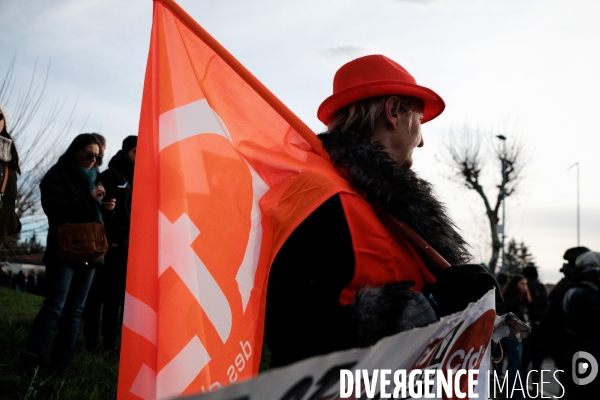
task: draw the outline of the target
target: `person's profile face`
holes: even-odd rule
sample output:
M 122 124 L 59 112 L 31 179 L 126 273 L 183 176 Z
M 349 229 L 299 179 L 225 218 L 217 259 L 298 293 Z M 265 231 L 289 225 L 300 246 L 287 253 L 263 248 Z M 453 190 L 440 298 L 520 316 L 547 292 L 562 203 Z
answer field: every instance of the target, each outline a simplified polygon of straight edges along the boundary
M 136 154 L 136 147 L 133 148 L 127 152 L 127 157 L 132 164 L 136 163 L 135 162 Z
M 392 148 L 390 152 L 395 161 L 405 168 L 411 168 L 413 164 L 413 152 L 415 148 L 424 146 L 424 142 L 421 131 L 421 120 L 424 114 L 420 111 L 414 111 L 407 116 L 403 116 L 397 125 L 392 138 Z
M 0 132 L 4 130 L 5 124 L 5 118 L 2 112 L 0 112 Z

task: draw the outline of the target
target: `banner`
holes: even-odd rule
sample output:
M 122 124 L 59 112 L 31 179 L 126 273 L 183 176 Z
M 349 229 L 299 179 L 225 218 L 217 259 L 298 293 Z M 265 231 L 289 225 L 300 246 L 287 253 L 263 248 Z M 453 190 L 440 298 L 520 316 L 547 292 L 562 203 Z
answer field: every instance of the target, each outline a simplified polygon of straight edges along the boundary
M 317 137 L 249 72 L 171 0 L 155 0 L 150 48 L 145 79 L 139 130 L 133 199 L 129 258 L 118 388 L 118 399 L 165 399 L 180 395 L 208 391 L 257 375 L 262 349 L 265 300 L 268 269 L 277 251 L 296 226 L 325 200 L 348 185 L 331 166 Z M 295 201 L 294 194 L 304 191 L 302 198 Z M 308 181 L 313 189 L 303 190 Z
M 260 374 L 257 378 L 224 388 L 211 393 L 186 397 L 187 400 L 333 400 L 342 398 L 359 399 L 399 398 L 468 399 L 487 399 L 490 355 L 489 345 L 496 313 L 493 289 L 476 303 L 471 304 L 465 311 L 444 318 L 439 322 L 423 328 L 418 328 L 383 339 L 374 346 L 366 349 L 356 349 L 308 359 L 284 368 L 276 369 Z M 445 382 L 449 380 L 447 391 L 443 385 L 438 385 L 438 376 Z M 433 383 L 426 388 L 424 384 L 427 374 Z M 398 397 L 393 396 L 396 389 Z M 439 387 L 441 396 L 437 396 Z

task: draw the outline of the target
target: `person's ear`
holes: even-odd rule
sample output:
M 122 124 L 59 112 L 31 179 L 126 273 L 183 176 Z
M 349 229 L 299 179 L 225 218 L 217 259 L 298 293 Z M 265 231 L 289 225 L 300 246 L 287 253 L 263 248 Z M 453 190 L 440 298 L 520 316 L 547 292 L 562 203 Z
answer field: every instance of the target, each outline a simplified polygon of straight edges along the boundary
M 395 129 L 397 125 L 400 121 L 402 117 L 402 109 L 399 96 L 391 96 L 386 99 L 384 106 L 384 115 L 386 123 L 390 126 Z

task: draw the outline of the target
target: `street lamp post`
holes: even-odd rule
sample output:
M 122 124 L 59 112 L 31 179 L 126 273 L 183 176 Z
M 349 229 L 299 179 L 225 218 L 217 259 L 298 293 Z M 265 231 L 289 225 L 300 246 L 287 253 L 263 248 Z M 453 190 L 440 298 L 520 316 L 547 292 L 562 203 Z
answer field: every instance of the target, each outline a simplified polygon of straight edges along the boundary
M 502 212 L 502 240 L 501 244 L 502 252 L 502 257 L 501 272 L 506 272 L 506 262 L 505 239 L 506 217 L 505 203 L 506 195 L 506 137 L 503 135 L 496 135 L 497 138 L 503 141 L 503 153 L 501 158 L 502 166 L 502 182 L 500 190 L 501 190 Z

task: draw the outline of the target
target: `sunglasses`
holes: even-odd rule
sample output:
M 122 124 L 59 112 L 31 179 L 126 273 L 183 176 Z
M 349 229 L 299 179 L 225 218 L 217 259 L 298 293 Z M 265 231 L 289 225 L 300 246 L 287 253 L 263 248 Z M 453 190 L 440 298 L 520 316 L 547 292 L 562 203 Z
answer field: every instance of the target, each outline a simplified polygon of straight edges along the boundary
M 4 115 L 0 113 L 0 121 L 4 120 Z
M 103 156 L 99 155 L 94 154 L 96 153 L 90 152 L 85 152 L 87 160 L 91 161 L 95 159 L 97 163 L 98 162 L 101 162 L 103 158 Z

